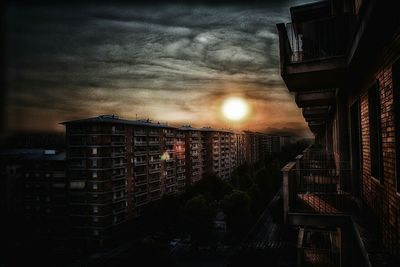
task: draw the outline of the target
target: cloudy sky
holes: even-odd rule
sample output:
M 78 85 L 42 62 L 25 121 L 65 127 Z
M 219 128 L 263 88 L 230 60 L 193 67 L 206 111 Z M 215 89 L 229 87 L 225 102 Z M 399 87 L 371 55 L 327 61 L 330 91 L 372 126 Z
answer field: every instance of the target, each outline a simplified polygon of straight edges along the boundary
M 123 4 L 113 5 L 99 4 L 27 6 L 20 5 L 8 8 L 6 15 L 7 87 L 6 109 L 8 130 L 64 130 L 57 122 L 102 114 L 117 114 L 124 118 L 149 118 L 155 121 L 167 122 L 173 125 L 189 124 L 196 126 L 228 127 L 261 131 L 290 131 L 305 135 L 310 134 L 299 110 L 284 85 L 279 73 L 279 59 L 276 23 L 289 21 L 289 7 L 300 3 L 300 1 L 279 1 L 262 6 L 227 3 L 219 5 L 194 4 L 188 5 L 175 4 L 131 5 Z M 221 102 L 229 96 L 241 96 L 251 105 L 251 114 L 245 121 L 238 123 L 229 122 L 221 116 Z

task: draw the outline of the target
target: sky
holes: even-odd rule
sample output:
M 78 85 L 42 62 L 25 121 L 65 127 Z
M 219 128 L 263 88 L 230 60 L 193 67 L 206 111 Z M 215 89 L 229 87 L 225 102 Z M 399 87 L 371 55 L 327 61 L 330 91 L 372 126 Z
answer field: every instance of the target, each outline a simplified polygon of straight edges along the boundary
M 207 126 L 266 132 L 283 132 L 306 136 L 311 135 L 292 96 L 286 88 L 279 73 L 279 51 L 276 23 L 289 22 L 289 7 L 300 3 L 300 1 L 276 1 L 258 5 L 248 5 L 235 2 L 216 5 L 200 4 L 157 3 L 150 5 L 107 4 L 41 5 L 30 6 L 18 5 L 9 7 L 6 12 L 6 108 L 7 130 L 12 131 L 64 131 L 59 122 L 103 114 L 116 114 L 125 119 L 147 118 L 177 126 L 188 124 L 196 127 Z M 221 116 L 221 102 L 231 96 L 244 98 L 250 107 L 250 114 L 242 122 L 232 122 Z

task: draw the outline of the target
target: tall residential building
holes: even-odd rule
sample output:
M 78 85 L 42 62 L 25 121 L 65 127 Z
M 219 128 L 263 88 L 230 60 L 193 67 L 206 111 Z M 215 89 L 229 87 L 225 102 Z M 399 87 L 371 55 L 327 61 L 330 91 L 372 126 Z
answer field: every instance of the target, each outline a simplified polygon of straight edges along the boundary
M 174 193 L 176 184 L 176 159 L 181 157 L 181 152 L 175 153 L 179 146 L 175 146 L 175 129 L 166 125 L 142 120 L 133 121 L 120 119 L 114 114 L 85 119 L 65 122 L 67 143 L 67 167 L 66 172 L 69 185 L 69 200 L 71 225 L 73 230 L 71 238 L 83 239 L 87 241 L 89 245 L 101 245 L 114 235 L 119 226 L 128 219 L 137 216 L 147 203 L 161 198 L 163 194 Z
M 97 117 L 63 122 L 66 128 L 66 175 L 68 183 L 69 205 L 69 213 L 72 229 L 71 238 L 84 239 L 88 246 L 104 244 L 116 234 L 124 222 L 139 215 L 149 202 L 158 200 L 163 196 L 182 192 L 188 187 L 201 180 L 206 173 L 213 173 L 221 179 L 229 179 L 233 171 L 240 165 L 246 163 L 254 164 L 261 159 L 260 134 L 250 132 L 240 133 L 222 129 L 182 127 L 178 128 L 145 120 L 124 120 L 114 115 L 104 115 Z
M 233 132 L 228 130 L 208 128 L 202 128 L 201 130 L 205 139 L 206 149 L 206 165 L 207 171 L 216 174 L 216 176 L 222 179 L 228 179 L 231 175 L 233 171 L 237 166 L 237 141 L 236 134 Z
M 256 133 L 248 131 L 244 131 L 244 137 L 246 149 L 246 162 L 250 164 L 254 164 L 260 161 L 260 149 L 259 151 L 260 145 L 260 136 Z
M 187 125 L 179 128 L 185 136 L 185 150 L 186 172 L 186 181 L 187 185 L 192 185 L 201 180 L 204 173 L 203 166 L 205 162 L 205 155 L 202 151 L 205 149 L 203 141 L 204 139 L 199 129 Z
M 303 109 L 303 115 L 310 129 L 315 134 L 316 144 L 297 157 L 295 163 L 288 164 L 285 169 L 284 191 L 285 217 L 287 222 L 307 226 L 314 224 L 340 228 L 343 232 L 339 251 L 342 255 L 339 267 L 356 263 L 360 266 L 369 266 L 382 263 L 383 258 L 388 263 L 392 258 L 400 260 L 400 95 L 400 24 L 398 10 L 396 1 L 358 0 L 333 0 L 312 3 L 291 8 L 291 23 L 278 25 L 281 67 L 281 75 L 289 91 L 294 93 L 297 105 Z M 353 231 L 344 224 L 348 217 L 338 217 L 334 223 L 328 215 L 333 213 L 354 215 L 353 225 L 362 231 Z M 351 236 L 358 238 L 359 243 L 352 243 Z M 352 199 L 357 199 L 357 205 L 350 205 Z M 358 211 L 349 210 L 350 207 L 358 207 Z M 352 247 L 351 252 L 344 247 Z M 364 242 L 363 246 L 354 245 Z M 359 255 L 366 256 L 355 259 Z M 374 242 L 368 242 L 373 237 Z

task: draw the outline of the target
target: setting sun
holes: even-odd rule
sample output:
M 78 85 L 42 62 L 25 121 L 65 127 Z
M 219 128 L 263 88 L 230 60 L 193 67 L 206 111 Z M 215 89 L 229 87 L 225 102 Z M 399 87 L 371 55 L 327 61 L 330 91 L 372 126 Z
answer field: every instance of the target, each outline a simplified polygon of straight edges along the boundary
M 222 105 L 222 112 L 225 117 L 230 120 L 237 121 L 242 120 L 248 113 L 248 105 L 244 99 L 237 97 L 232 97 L 225 100 Z

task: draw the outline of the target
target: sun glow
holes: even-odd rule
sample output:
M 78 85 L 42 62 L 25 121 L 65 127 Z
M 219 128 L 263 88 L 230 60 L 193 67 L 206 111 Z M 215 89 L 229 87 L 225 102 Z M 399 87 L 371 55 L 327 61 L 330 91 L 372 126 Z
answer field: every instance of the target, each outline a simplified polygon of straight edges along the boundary
M 225 117 L 230 120 L 234 121 L 238 121 L 244 119 L 246 115 L 247 115 L 249 110 L 247 102 L 243 99 L 238 97 L 231 97 L 223 101 L 222 108 L 222 112 L 224 116 Z

